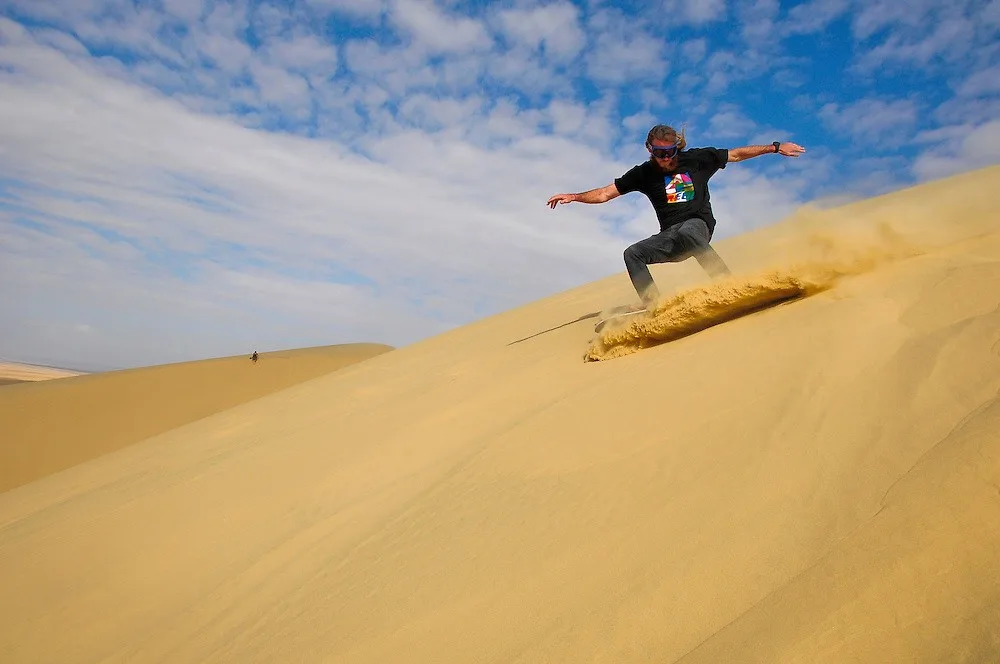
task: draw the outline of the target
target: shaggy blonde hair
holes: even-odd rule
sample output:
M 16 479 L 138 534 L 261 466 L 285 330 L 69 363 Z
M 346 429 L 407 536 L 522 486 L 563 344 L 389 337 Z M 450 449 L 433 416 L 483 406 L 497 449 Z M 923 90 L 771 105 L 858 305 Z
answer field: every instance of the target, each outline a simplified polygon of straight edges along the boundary
M 658 140 L 673 143 L 679 143 L 679 150 L 685 150 L 687 145 L 683 126 L 679 134 L 673 127 L 666 125 L 660 124 L 655 126 L 649 131 L 646 141 L 646 145 L 650 146 L 653 140 Z

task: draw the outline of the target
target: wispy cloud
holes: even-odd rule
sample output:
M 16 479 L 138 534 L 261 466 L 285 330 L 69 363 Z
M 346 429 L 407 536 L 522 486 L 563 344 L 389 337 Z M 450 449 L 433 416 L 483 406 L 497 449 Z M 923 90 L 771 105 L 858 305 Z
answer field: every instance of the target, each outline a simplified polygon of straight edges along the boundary
M 640 81 L 648 85 L 658 85 L 664 80 L 670 69 L 670 60 L 666 57 L 663 38 L 651 33 L 647 24 L 633 16 L 628 16 L 618 9 L 601 9 L 589 20 L 589 31 L 595 35 L 593 48 L 589 49 L 586 56 L 587 72 L 596 83 L 620 83 Z
M 687 2 L 683 0 L 663 0 L 663 8 L 664 20 L 660 24 L 668 26 L 687 23 L 698 24 L 722 20 L 726 18 L 728 9 L 726 0 L 703 0 L 699 2 Z
M 916 0 L 906 3 L 899 3 L 888 0 L 876 0 L 860 4 L 851 22 L 855 38 L 872 45 L 861 52 L 856 63 L 860 69 L 869 71 L 880 67 L 893 66 L 931 65 L 938 66 L 976 60 L 978 47 L 991 48 L 995 46 L 998 26 L 990 17 L 996 10 L 991 8 L 992 4 L 978 0 L 961 0 L 947 5 L 931 0 Z
M 922 135 L 920 139 L 931 143 L 932 147 L 919 156 L 914 166 L 915 173 L 923 180 L 930 180 L 994 164 L 1000 163 L 1000 121 L 994 120 L 978 125 L 955 125 Z
M 449 14 L 426 0 L 393 0 L 389 19 L 403 34 L 407 35 L 415 46 L 430 53 L 463 53 L 473 51 L 488 51 L 492 49 L 492 38 L 480 20 Z
M 580 23 L 580 9 L 568 2 L 556 2 L 552 4 L 524 8 L 504 9 L 498 12 L 496 20 L 501 35 L 516 49 L 524 48 L 533 53 L 543 54 L 546 59 L 557 62 L 564 62 L 577 56 L 586 44 L 586 37 Z
M 893 100 L 885 100 L 874 98 L 868 98 L 846 105 L 828 103 L 820 109 L 819 116 L 829 127 L 843 137 L 849 137 L 867 144 L 890 144 L 902 142 L 910 135 L 917 123 L 919 108 L 915 102 L 907 99 Z
M 728 140 L 740 137 L 744 138 L 750 136 L 756 128 L 756 122 L 747 116 L 737 106 L 730 104 L 725 104 L 711 117 L 708 127 L 708 131 L 712 136 Z
M 791 7 L 780 30 L 798 34 L 808 34 L 818 32 L 825 29 L 830 23 L 846 14 L 852 6 L 852 0 L 809 0 Z

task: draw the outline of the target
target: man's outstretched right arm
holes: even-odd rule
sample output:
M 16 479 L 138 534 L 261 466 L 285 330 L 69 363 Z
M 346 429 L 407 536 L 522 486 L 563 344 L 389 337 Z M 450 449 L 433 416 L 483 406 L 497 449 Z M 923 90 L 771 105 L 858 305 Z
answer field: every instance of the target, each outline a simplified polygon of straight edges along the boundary
M 572 194 L 558 194 L 550 198 L 547 203 L 550 208 L 554 209 L 557 204 L 564 204 L 574 202 L 578 202 L 592 204 L 604 203 L 618 197 L 620 194 L 615 184 L 612 183 L 607 186 L 590 190 L 585 192 Z

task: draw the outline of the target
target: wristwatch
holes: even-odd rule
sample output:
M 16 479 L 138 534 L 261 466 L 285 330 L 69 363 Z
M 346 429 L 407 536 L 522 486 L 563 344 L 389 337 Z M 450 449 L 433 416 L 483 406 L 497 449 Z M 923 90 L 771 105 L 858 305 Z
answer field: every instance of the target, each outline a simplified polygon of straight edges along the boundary
M 779 153 L 780 151 L 780 143 L 779 141 L 775 141 L 771 144 L 773 145 L 775 149 L 775 153 Z

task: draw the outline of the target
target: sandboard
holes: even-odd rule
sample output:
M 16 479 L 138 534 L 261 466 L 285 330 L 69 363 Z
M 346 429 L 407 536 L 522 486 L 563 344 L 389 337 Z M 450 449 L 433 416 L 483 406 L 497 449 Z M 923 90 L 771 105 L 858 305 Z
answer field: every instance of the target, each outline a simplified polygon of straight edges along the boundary
M 610 323 L 620 324 L 626 322 L 631 319 L 640 316 L 647 315 L 648 311 L 644 309 L 633 311 L 622 311 L 620 307 L 618 310 L 603 318 L 595 325 L 595 332 L 600 332 L 604 327 Z

